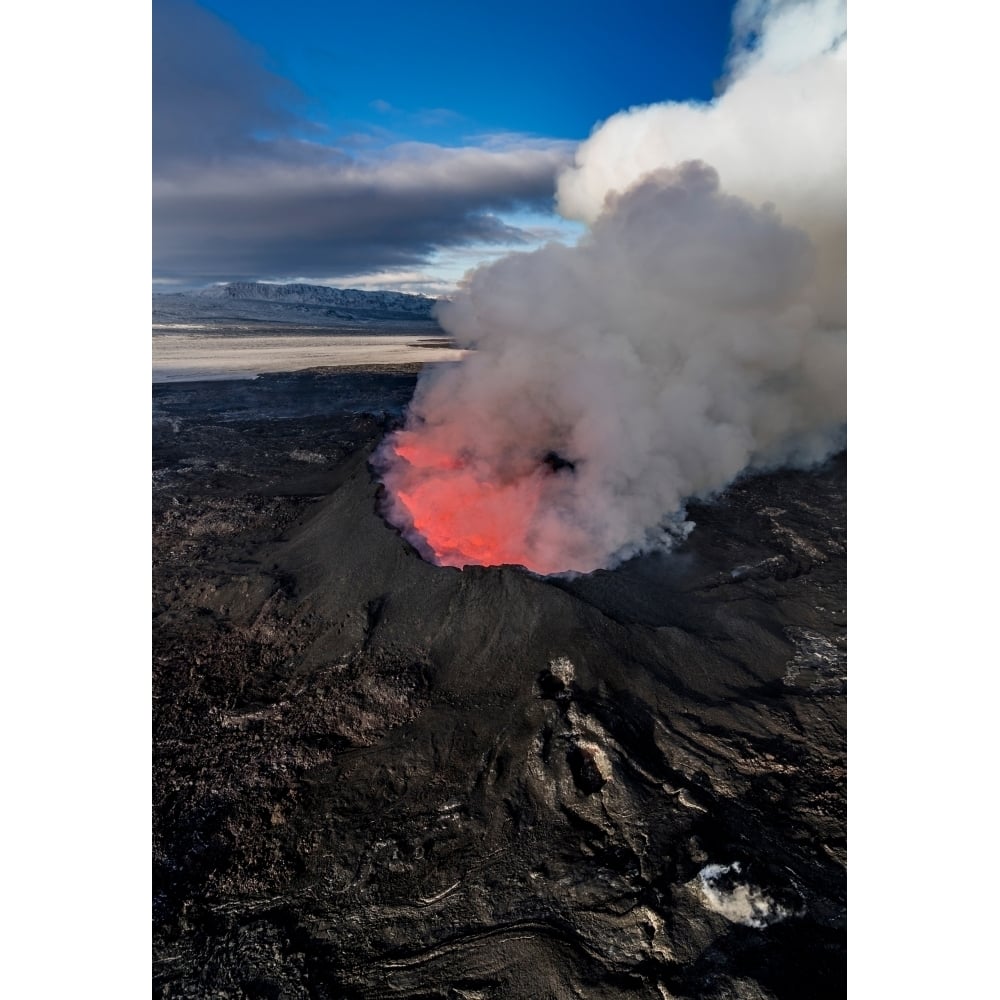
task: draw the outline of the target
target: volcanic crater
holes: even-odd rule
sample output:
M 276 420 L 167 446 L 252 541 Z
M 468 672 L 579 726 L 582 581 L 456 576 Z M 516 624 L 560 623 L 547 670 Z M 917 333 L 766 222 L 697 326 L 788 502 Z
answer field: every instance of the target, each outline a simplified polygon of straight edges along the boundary
M 765 998 L 840 997 L 845 992 L 845 455 L 818 467 L 743 478 L 711 502 L 689 505 L 695 528 L 671 553 L 648 553 L 612 569 L 571 577 L 541 577 L 515 566 L 434 566 L 381 517 L 372 453 L 400 420 L 416 381 L 417 366 L 270 375 L 247 381 L 154 385 L 154 935 L 157 997 L 387 998 Z M 553 474 L 571 475 L 571 463 L 556 453 L 544 460 Z

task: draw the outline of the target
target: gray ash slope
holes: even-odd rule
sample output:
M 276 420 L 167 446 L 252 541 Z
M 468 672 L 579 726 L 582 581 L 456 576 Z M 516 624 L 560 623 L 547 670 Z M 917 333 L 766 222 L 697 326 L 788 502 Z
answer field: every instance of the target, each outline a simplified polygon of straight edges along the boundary
M 369 456 L 412 392 L 413 374 L 313 372 L 233 385 L 156 386 L 154 391 L 155 983 L 163 997 L 577 997 L 798 998 L 843 996 L 845 896 L 844 456 L 812 472 L 785 472 L 745 479 L 713 503 L 691 507 L 696 529 L 678 550 L 572 580 L 541 579 L 514 567 L 455 570 L 428 565 L 380 517 Z

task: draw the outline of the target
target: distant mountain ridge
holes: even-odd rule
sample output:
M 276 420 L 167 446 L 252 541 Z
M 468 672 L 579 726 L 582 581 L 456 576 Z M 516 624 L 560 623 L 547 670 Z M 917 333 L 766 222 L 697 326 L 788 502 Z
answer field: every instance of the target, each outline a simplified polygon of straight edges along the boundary
M 274 284 L 259 282 L 231 282 L 192 292 L 153 293 L 153 323 L 163 325 L 201 323 L 220 325 L 229 322 L 268 322 L 331 326 L 350 324 L 404 323 L 433 324 L 433 310 L 438 300 L 423 296 L 390 291 L 368 291 L 302 284 Z

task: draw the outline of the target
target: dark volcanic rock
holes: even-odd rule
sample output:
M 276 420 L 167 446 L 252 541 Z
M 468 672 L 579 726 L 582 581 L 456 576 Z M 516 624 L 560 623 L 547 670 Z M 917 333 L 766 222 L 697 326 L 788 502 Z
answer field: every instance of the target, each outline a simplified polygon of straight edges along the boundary
M 844 995 L 845 834 L 844 823 L 844 458 L 815 470 L 745 479 L 715 502 L 690 508 L 697 528 L 677 550 L 576 579 L 541 579 L 515 567 L 454 569 L 429 566 L 380 516 L 368 457 L 413 390 L 413 375 L 315 373 L 243 383 L 156 387 L 154 395 L 155 983 L 161 997 L 735 997 L 820 998 Z

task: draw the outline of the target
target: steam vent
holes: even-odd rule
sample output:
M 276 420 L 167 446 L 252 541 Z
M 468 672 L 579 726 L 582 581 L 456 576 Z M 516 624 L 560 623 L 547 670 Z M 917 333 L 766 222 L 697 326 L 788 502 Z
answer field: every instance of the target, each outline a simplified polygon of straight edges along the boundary
M 155 973 L 159 996 L 390 997 L 835 997 L 844 990 L 844 486 L 843 455 L 814 469 L 746 477 L 711 503 L 688 506 L 695 529 L 669 553 L 651 553 L 587 575 L 543 577 L 513 566 L 455 568 L 432 565 L 378 512 L 383 489 L 370 462 L 414 390 L 414 373 L 275 374 L 252 381 L 155 386 Z M 538 463 L 552 479 L 575 475 L 554 458 Z

